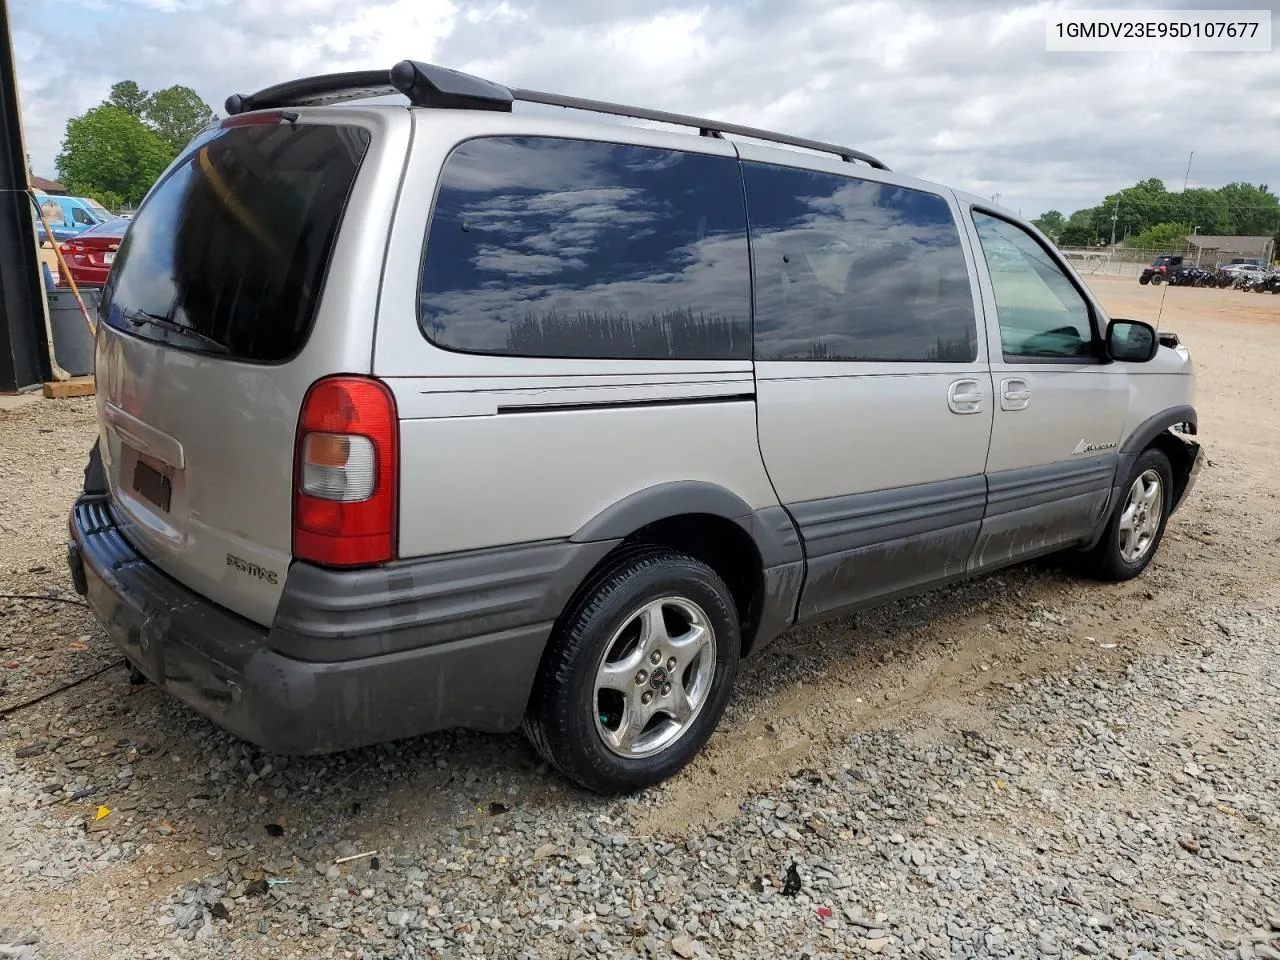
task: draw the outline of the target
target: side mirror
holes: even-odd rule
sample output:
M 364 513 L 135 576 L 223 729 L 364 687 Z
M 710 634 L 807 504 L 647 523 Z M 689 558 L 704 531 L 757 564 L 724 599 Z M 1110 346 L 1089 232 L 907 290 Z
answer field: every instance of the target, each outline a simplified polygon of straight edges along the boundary
M 1108 355 L 1113 361 L 1146 363 L 1155 357 L 1159 349 L 1159 342 L 1155 328 L 1151 325 L 1144 322 L 1131 320 L 1112 320 L 1107 328 L 1106 343 Z

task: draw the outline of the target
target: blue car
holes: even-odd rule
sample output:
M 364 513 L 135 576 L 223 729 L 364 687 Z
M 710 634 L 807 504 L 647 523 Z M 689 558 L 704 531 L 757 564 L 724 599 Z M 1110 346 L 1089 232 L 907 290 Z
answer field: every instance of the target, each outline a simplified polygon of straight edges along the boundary
M 81 197 L 57 196 L 36 193 L 43 217 L 47 222 L 55 240 L 61 243 L 74 238 L 90 228 L 113 219 L 113 215 L 94 199 Z M 41 218 L 33 214 L 38 242 L 43 246 L 49 239 Z

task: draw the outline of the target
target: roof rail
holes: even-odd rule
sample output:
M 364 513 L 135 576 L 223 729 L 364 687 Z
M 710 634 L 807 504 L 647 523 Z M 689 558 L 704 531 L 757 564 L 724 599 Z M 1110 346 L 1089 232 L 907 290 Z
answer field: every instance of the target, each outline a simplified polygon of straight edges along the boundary
M 864 152 L 852 148 L 771 131 L 670 112 L 499 85 L 488 80 L 435 65 L 405 59 L 386 71 L 362 71 L 330 74 L 285 82 L 248 95 L 231 95 L 224 105 L 229 116 L 257 109 L 320 105 L 397 93 L 405 94 L 414 106 L 453 109 L 479 109 L 510 112 L 514 100 L 696 128 L 701 136 L 723 139 L 726 134 L 782 144 L 835 155 L 847 162 L 859 161 L 877 169 L 889 170 L 883 162 Z

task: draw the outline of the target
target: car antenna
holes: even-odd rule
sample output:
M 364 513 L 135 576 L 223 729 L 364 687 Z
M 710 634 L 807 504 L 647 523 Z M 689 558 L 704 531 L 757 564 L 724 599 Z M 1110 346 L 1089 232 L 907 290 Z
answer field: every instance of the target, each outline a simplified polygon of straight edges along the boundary
M 1162 294 L 1154 326 L 1158 336 L 1160 327 L 1160 322 L 1162 315 L 1163 308 L 1169 285 L 1167 280 L 1162 286 Z

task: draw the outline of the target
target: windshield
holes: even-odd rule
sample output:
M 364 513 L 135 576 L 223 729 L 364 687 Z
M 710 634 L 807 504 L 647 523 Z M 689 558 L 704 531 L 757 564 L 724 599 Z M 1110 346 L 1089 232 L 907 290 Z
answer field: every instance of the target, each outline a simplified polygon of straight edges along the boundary
M 92 211 L 100 220 L 104 222 L 113 218 L 113 215 L 101 204 L 95 200 L 86 197 L 86 203 Z
M 193 142 L 192 150 L 151 193 L 129 226 L 103 294 L 101 311 L 108 324 L 131 334 L 196 351 L 264 363 L 282 362 L 300 351 L 309 333 L 344 207 L 369 141 L 368 131 L 352 126 L 277 123 L 212 129 Z

